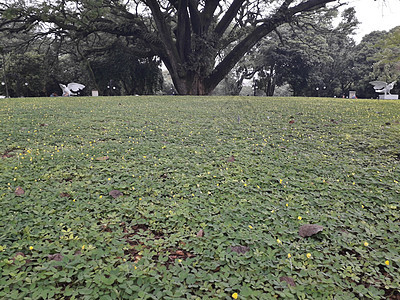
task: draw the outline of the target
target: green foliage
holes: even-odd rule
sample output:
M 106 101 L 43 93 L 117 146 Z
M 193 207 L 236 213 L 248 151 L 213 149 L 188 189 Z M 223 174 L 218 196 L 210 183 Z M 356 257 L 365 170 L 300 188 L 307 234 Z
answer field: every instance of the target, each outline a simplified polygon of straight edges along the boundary
M 48 79 L 48 71 L 45 56 L 32 52 L 27 52 L 23 53 L 13 53 L 6 58 L 7 65 L 5 68 L 5 72 L 7 75 L 7 80 L 9 84 L 10 96 L 14 97 L 29 96 L 46 96 L 46 91 L 45 86 Z
M 303 299 L 397 298 L 400 284 L 399 263 L 399 180 L 400 101 L 390 101 L 296 98 L 196 97 L 77 97 L 73 98 L 52 98 L 0 99 L 0 283 L 0 298 L 17 299 L 69 298 L 74 299 L 230 299 L 271 299 L 275 297 Z M 323 225 L 323 231 L 308 238 L 298 236 L 299 227 L 307 223 Z
M 400 80 L 400 48 L 399 44 L 400 40 L 400 26 L 396 27 L 381 37 L 376 46 L 379 47 L 379 52 L 376 53 L 375 58 L 376 62 L 374 65 L 375 74 L 376 72 L 380 78 L 386 81 Z
M 139 58 L 133 48 L 125 45 L 123 39 L 115 39 L 110 47 L 101 52 L 100 55 L 95 53 L 90 56 L 90 62 L 98 85 L 101 89 L 103 95 L 115 94 L 119 95 L 124 94 L 132 95 L 139 94 L 143 95 L 150 94 L 154 94 L 162 88 L 162 77 L 160 65 L 162 63 L 151 57 Z M 106 36 L 102 38 L 106 41 Z M 109 40 L 113 38 L 108 37 Z
M 315 12 L 334 0 L 309 0 L 301 2 L 281 2 L 276 0 L 263 2 L 238 0 L 234 1 L 181 1 L 177 3 L 156 0 L 150 1 L 108 1 L 86 0 L 78 1 L 66 0 L 64 1 L 35 1 L 28 3 L 16 1 L 11 5 L 0 3 L 0 10 L 4 12 L 4 17 L 0 16 L 0 31 L 19 32 L 32 32 L 36 38 L 47 36 L 55 37 L 63 43 L 70 41 L 83 60 L 87 58 L 83 52 L 90 50 L 96 51 L 102 46 L 102 34 L 116 38 L 121 38 L 137 53 L 145 54 L 144 57 L 159 57 L 169 72 L 176 90 L 180 94 L 203 95 L 210 94 L 245 54 L 251 50 L 262 38 L 267 36 L 282 24 L 296 21 L 304 16 L 310 17 L 310 12 Z M 78 49 L 89 40 L 90 48 Z
M 377 97 L 377 95 L 372 87 L 369 83 L 370 81 L 379 80 L 388 82 L 397 81 L 400 79 L 400 70 L 398 60 L 398 53 L 399 49 L 396 43 L 398 40 L 399 28 L 397 27 L 388 32 L 382 31 L 375 31 L 365 36 L 360 43 L 354 50 L 354 66 L 353 70 L 357 76 L 353 86 L 359 96 L 367 98 Z M 397 83 L 391 93 L 398 93 L 399 88 Z
M 299 17 L 294 24 L 281 26 L 272 34 L 262 39 L 252 51 L 242 59 L 236 68 L 236 72 L 251 76 L 256 75 L 254 82 L 257 90 L 268 96 L 274 96 L 275 86 L 290 85 L 293 96 L 341 96 L 348 93 L 350 85 L 354 82 L 356 74 L 353 69 L 354 64 L 353 60 L 354 56 L 355 44 L 351 36 L 358 23 L 355 17 L 355 9 L 348 9 L 343 12 L 340 24 L 333 26 L 337 19 L 337 11 L 329 8 L 310 15 Z M 242 77 L 237 76 L 239 82 Z

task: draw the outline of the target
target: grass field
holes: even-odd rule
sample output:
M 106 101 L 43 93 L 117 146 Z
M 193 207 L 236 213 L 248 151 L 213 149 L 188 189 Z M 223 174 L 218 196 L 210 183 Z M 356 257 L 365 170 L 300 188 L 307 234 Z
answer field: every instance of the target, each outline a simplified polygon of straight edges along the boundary
M 11 299 L 170 299 L 264 299 L 284 298 L 305 299 L 400 299 L 400 101 L 299 98 L 213 97 L 155 97 L 32 98 L 0 100 L 0 298 Z M 305 224 L 323 225 L 323 230 L 306 238 L 299 236 L 299 227 Z

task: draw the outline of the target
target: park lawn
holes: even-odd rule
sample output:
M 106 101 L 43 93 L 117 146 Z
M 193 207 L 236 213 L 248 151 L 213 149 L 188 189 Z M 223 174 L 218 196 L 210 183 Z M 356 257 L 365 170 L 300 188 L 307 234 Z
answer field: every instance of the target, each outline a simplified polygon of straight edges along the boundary
M 263 299 L 279 298 L 314 299 L 398 298 L 400 283 L 400 101 L 390 101 L 311 98 L 205 97 L 141 96 L 137 97 L 93 97 L 0 99 L 0 298 L 15 299 L 184 299 Z M 323 225 L 323 230 L 307 238 L 299 237 L 299 227 L 305 224 Z

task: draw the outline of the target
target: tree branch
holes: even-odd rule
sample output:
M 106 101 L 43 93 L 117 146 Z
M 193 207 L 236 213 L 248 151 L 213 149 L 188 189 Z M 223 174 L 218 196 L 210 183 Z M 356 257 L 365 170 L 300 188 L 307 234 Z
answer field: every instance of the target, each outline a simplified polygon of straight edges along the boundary
M 234 0 L 230 6 L 229 7 L 227 11 L 217 25 L 215 29 L 215 34 L 217 39 L 221 37 L 237 14 L 242 5 L 245 1 L 246 0 Z
M 233 50 L 218 64 L 210 75 L 205 79 L 207 85 L 209 85 L 211 90 L 215 87 L 213 83 L 216 82 L 220 82 L 243 56 L 247 52 L 262 38 L 282 24 L 290 22 L 291 17 L 297 13 L 303 11 L 307 11 L 319 8 L 330 2 L 336 1 L 334 0 L 310 0 L 288 9 L 288 5 L 293 1 L 287 0 L 283 4 L 276 12 L 274 15 L 267 19 L 266 19 L 264 23 L 258 26 L 249 34 L 235 46 Z
M 179 0 L 178 9 L 178 13 L 177 11 L 178 16 L 177 31 L 176 37 L 178 38 L 176 42 L 179 55 L 182 60 L 186 61 L 191 51 L 191 38 L 190 25 L 190 21 L 188 13 L 188 4 L 189 0 Z
M 207 2 L 206 0 L 205 6 L 202 13 L 201 14 L 202 22 L 203 26 L 204 26 L 202 30 L 205 32 L 207 31 L 213 20 L 213 16 L 217 8 L 220 1 L 218 0 L 208 0 Z
M 164 53 L 160 54 L 164 61 L 169 60 L 165 64 L 171 67 L 167 69 L 171 72 L 171 77 L 175 78 L 179 77 L 178 70 L 180 70 L 182 62 L 175 44 L 172 38 L 172 31 L 165 21 L 165 18 L 156 0 L 146 0 L 146 3 L 151 10 L 153 15 L 153 18 L 156 24 L 157 30 L 158 28 L 160 38 L 163 44 L 163 49 Z

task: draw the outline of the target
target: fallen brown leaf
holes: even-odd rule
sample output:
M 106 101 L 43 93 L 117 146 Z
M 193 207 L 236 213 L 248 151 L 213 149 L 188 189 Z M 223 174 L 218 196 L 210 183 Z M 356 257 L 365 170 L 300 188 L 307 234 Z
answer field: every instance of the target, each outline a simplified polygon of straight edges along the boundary
M 117 190 L 113 190 L 109 192 L 109 195 L 113 197 L 114 199 L 119 197 L 124 195 L 123 194 L 121 191 Z
M 295 287 L 296 285 L 293 278 L 286 276 L 282 276 L 284 277 L 280 277 L 280 281 L 284 281 L 288 283 L 289 286 Z
M 18 196 L 20 196 L 24 194 L 26 192 L 19 186 L 18 186 L 15 191 L 15 194 Z
M 249 251 L 250 249 L 249 247 L 245 246 L 237 245 L 239 246 L 231 246 L 229 247 L 232 252 L 235 252 L 239 254 L 243 254 Z
M 204 230 L 202 229 L 200 229 L 196 236 L 199 237 L 204 237 Z
M 227 162 L 234 162 L 235 161 L 235 157 L 233 155 L 231 156 L 227 159 Z
M 99 161 L 105 161 L 109 159 L 109 156 L 104 156 L 102 157 L 97 157 L 96 160 Z
M 299 235 L 302 237 L 308 237 L 316 234 L 324 229 L 324 227 L 320 225 L 312 224 L 304 224 L 306 225 L 302 225 L 299 229 Z
M 62 261 L 63 257 L 64 256 L 59 253 L 55 253 L 57 254 L 48 255 L 48 259 L 51 260 L 58 261 Z

